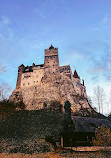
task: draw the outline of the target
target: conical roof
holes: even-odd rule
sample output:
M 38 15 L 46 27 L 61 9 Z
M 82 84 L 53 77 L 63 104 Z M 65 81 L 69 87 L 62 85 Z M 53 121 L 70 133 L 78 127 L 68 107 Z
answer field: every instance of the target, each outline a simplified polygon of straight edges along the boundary
M 81 78 L 77 75 L 79 74 L 77 72 L 75 68 L 74 74 L 74 78 Z
M 51 43 L 51 47 L 50 45 L 49 49 L 54 49 L 54 48 Z

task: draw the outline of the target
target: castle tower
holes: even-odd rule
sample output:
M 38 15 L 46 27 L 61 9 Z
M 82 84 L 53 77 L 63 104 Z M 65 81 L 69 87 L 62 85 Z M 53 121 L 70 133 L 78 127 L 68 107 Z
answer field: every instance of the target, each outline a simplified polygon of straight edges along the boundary
M 58 48 L 54 48 L 52 45 L 48 48 L 50 49 L 45 49 L 45 53 L 44 66 L 45 70 L 51 69 L 53 71 L 57 70 L 59 66 L 59 61 L 58 52 Z
M 16 89 L 19 89 L 21 84 L 21 81 L 23 70 L 25 67 L 23 64 L 19 66 L 18 69 L 18 75 L 17 80 Z

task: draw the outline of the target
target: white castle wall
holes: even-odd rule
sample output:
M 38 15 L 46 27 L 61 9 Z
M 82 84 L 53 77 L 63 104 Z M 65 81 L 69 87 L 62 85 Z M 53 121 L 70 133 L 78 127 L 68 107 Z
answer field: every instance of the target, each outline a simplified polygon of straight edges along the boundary
M 39 65 L 38 67 L 34 67 L 33 70 L 33 72 L 27 72 L 22 74 L 21 84 L 21 88 L 28 87 L 40 84 L 42 78 L 44 74 L 44 70 L 42 67 L 41 69 Z

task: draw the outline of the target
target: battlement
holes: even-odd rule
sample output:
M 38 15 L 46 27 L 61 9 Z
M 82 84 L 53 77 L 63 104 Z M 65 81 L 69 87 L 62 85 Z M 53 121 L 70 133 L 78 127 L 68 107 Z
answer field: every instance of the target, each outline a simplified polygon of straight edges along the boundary
M 45 57 L 48 56 L 58 56 L 58 49 L 45 49 Z
M 32 72 L 35 70 L 42 69 L 44 68 L 44 64 L 36 65 L 35 66 L 34 62 L 32 66 L 28 66 L 23 68 L 23 73 Z

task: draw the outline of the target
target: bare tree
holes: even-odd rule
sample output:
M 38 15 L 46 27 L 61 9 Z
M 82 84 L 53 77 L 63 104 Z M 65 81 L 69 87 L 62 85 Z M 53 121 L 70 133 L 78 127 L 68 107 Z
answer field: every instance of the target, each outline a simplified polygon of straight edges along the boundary
M 109 97 L 107 99 L 107 106 L 108 112 L 109 114 L 107 115 L 110 115 L 111 118 L 111 105 L 110 107 L 111 103 L 111 89 L 109 92 Z
M 91 107 L 93 103 L 92 104 L 92 100 L 90 96 L 89 97 L 88 95 L 87 100 L 90 105 Z
M 7 99 L 11 90 L 11 87 L 7 84 L 9 83 L 2 82 L 2 84 L 0 80 L 0 101 L 3 101 Z M 0 62 L 0 73 L 1 75 L 4 71 L 5 73 L 5 68 Z
M 95 87 L 94 88 L 94 101 L 98 108 L 99 114 L 101 112 L 103 115 L 103 106 L 105 99 L 105 94 L 103 88 L 98 85 Z
M 7 99 L 10 93 L 11 89 L 11 87 L 6 83 L 1 83 L 0 86 L 0 101 L 8 100 Z
M 0 74 L 4 72 L 5 71 L 5 67 L 0 63 Z

